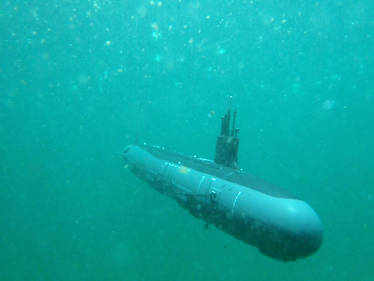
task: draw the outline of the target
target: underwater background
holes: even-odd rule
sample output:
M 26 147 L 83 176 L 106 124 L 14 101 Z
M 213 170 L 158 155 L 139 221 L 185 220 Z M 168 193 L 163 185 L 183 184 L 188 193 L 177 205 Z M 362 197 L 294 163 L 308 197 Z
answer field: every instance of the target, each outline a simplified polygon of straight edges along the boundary
M 163 1 L 89 0 L 74 1 L 0 0 L 0 280 L 174 280 L 295 280 L 374 281 L 374 6 L 371 0 L 322 1 L 228 0 L 167 0 Z M 285 188 L 308 202 L 319 214 L 324 225 L 324 239 L 321 249 L 311 257 L 293 262 L 283 263 L 264 256 L 256 249 L 214 228 L 204 229 L 204 222 L 193 217 L 173 200 L 160 194 L 127 170 L 120 155 L 125 146 L 138 140 L 174 149 L 185 154 L 213 158 L 221 117 L 226 109 L 229 95 L 238 111 L 237 125 L 240 129 L 239 164 L 241 168 Z

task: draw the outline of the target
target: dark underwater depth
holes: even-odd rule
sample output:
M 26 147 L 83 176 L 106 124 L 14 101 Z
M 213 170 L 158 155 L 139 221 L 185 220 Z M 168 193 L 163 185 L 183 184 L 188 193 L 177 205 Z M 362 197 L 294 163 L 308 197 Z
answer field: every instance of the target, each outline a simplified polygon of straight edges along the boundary
M 289 281 L 369 281 L 374 279 L 374 7 L 372 0 L 323 1 L 227 0 L 154 0 L 60 0 L 0 0 L 0 281 L 71 281 L 75 280 L 154 281 L 214 280 Z M 170 198 L 159 193 L 130 173 L 120 155 L 125 146 L 138 141 L 167 147 L 187 155 L 214 159 L 215 141 L 220 129 L 220 118 L 225 112 L 230 95 L 233 107 L 238 110 L 237 125 L 240 129 L 239 164 L 241 168 L 284 188 L 309 203 L 319 215 L 325 228 L 322 248 L 308 258 L 286 263 L 264 256 L 256 249 L 193 217 Z

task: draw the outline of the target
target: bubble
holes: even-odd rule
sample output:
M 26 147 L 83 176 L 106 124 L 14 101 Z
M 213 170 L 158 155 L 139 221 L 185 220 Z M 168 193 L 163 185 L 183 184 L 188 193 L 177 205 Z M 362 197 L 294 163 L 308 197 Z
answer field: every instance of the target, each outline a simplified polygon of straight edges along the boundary
M 226 50 L 222 48 L 218 50 L 218 54 L 220 55 L 224 55 L 226 52 Z
M 156 23 L 152 23 L 151 25 L 152 29 L 157 30 L 155 31 L 159 30 L 159 25 Z
M 327 110 L 331 110 L 335 107 L 336 101 L 332 99 L 328 99 L 324 101 L 322 105 L 322 109 Z
M 157 40 L 161 38 L 161 33 L 157 31 L 153 31 L 152 34 L 153 39 Z
M 216 112 L 213 110 L 212 110 L 208 113 L 208 117 L 211 118 L 215 115 Z

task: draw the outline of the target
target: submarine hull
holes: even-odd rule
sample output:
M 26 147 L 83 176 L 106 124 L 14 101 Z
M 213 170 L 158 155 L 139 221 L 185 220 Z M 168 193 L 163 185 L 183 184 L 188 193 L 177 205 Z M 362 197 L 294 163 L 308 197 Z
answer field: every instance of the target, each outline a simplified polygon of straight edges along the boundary
M 318 250 L 322 241 L 323 231 L 321 222 L 315 211 L 305 202 L 289 194 L 285 191 L 263 181 L 241 170 L 225 167 L 217 164 L 210 160 L 185 156 L 156 146 L 140 145 L 130 145 L 124 150 L 123 157 L 130 170 L 136 175 L 147 182 L 158 191 L 173 198 L 183 207 L 196 217 L 201 219 L 234 237 L 258 248 L 260 252 L 270 257 L 284 261 L 290 261 L 309 256 Z

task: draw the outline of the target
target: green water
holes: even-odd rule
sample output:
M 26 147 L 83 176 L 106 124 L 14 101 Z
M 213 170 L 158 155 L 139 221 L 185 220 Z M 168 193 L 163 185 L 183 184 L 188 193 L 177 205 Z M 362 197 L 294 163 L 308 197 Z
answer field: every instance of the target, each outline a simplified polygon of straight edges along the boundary
M 80 1 L 0 0 L 0 280 L 116 280 L 173 280 L 291 280 L 368 281 L 374 279 L 374 151 L 373 147 L 374 65 L 374 7 L 371 0 L 321 1 L 170 0 L 166 1 L 84 0 Z M 283 263 L 261 255 L 257 250 L 213 228 L 205 230 L 203 221 L 196 220 L 171 199 L 161 195 L 135 177 L 125 168 L 118 152 L 137 139 L 209 158 L 213 157 L 215 141 L 228 96 L 233 96 L 233 104 L 238 110 L 238 125 L 241 137 L 239 163 L 242 168 L 284 187 L 309 202 L 320 215 L 325 229 L 323 245 L 315 255 L 295 262 Z

